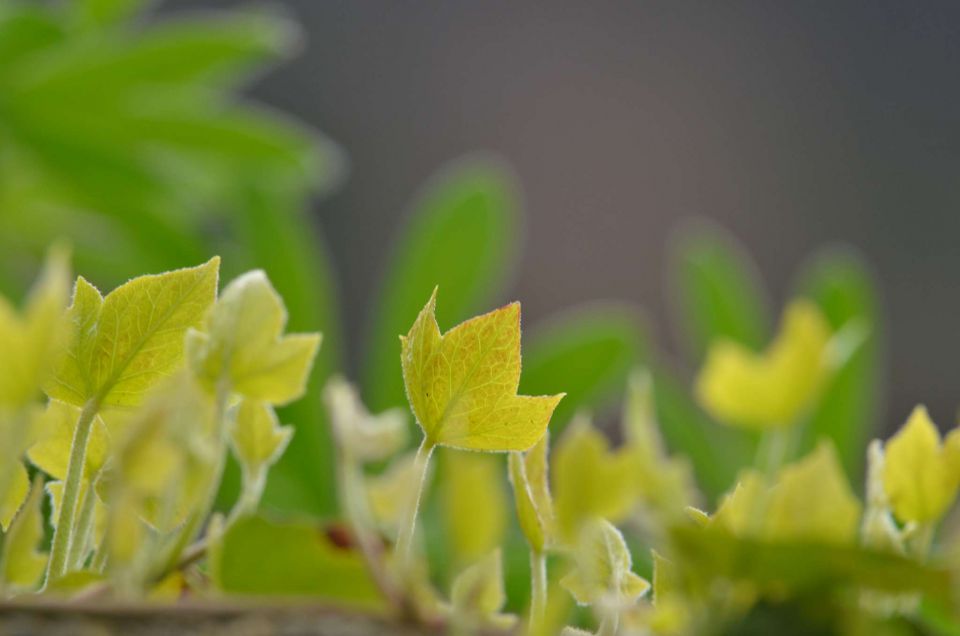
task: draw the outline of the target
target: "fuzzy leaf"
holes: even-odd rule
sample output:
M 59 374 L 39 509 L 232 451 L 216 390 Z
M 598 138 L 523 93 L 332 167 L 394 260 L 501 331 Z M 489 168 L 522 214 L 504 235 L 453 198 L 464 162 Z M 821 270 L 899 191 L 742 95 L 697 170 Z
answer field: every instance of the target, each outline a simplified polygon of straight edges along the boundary
M 507 503 L 503 480 L 502 458 L 485 454 L 448 450 L 441 455 L 439 484 L 441 496 L 445 533 L 449 540 L 450 555 L 457 564 L 471 563 L 482 557 L 501 544 L 507 521 Z
M 465 627 L 477 628 L 488 627 L 503 629 L 511 627 L 516 621 L 516 616 L 499 613 L 507 600 L 504 592 L 501 550 L 497 549 L 481 560 L 460 573 L 454 581 L 451 592 L 451 611 L 454 622 Z
M 80 408 L 57 400 L 51 400 L 46 409 L 34 425 L 39 428 L 38 441 L 29 448 L 27 454 L 31 463 L 55 479 L 62 480 L 66 477 L 70 453 L 77 421 L 80 414 Z M 85 458 L 84 477 L 88 480 L 98 473 L 107 459 L 109 438 L 106 426 L 101 418 L 97 415 L 92 426 Z
M 531 548 L 536 552 L 542 552 L 546 546 L 552 532 L 554 519 L 553 504 L 548 481 L 548 458 L 549 432 L 531 449 L 524 453 L 511 453 L 509 457 L 509 475 L 513 489 L 519 524 Z
M 4 538 L 0 560 L 1 567 L 0 580 L 22 589 L 32 589 L 38 584 L 43 574 L 47 561 L 47 555 L 39 552 L 37 548 L 43 537 L 44 531 L 41 507 L 43 491 L 42 481 L 38 480 L 30 490 L 29 497 Z
M 9 481 L 5 492 L 0 493 L 0 529 L 6 531 L 26 499 L 30 489 L 30 481 L 26 470 L 18 460 L 13 466 Z
M 711 347 L 697 381 L 696 390 L 700 402 L 718 420 L 731 425 L 757 429 L 791 425 L 808 408 L 823 383 L 829 369 L 829 353 L 830 327 L 816 306 L 808 301 L 801 300 L 791 303 L 785 310 L 780 332 L 765 352 L 758 354 L 731 340 L 720 340 Z
M 198 377 L 210 390 L 216 390 L 219 383 L 226 382 L 230 389 L 247 397 L 277 405 L 282 405 L 301 397 L 321 339 L 319 334 L 282 335 L 288 318 L 285 306 L 263 271 L 256 270 L 239 277 L 227 285 L 209 317 L 207 334 L 191 329 L 187 339 L 187 356 Z
M 630 606 L 650 589 L 650 583 L 632 572 L 632 559 L 624 538 L 618 529 L 607 521 L 601 519 L 593 521 L 584 527 L 575 556 L 576 568 L 561 580 L 561 585 L 570 592 L 578 603 L 584 605 L 602 604 L 617 607 Z
M 328 381 L 323 395 L 333 427 L 341 444 L 360 461 L 381 461 L 390 457 L 406 447 L 408 436 L 407 417 L 403 409 L 393 408 L 376 415 L 369 413 L 360 398 L 355 388 L 341 377 L 335 376 Z
M 567 543 L 574 543 L 583 524 L 597 518 L 604 518 L 615 522 L 624 519 L 636 502 L 635 482 L 632 463 L 634 458 L 628 449 L 611 450 L 607 438 L 591 424 L 585 416 L 575 419 L 564 433 L 554 450 L 552 462 L 553 486 L 558 538 Z
M 236 416 L 236 420 L 231 432 L 231 441 L 235 454 L 246 471 L 254 474 L 272 465 L 284 451 L 292 436 L 292 428 L 280 426 L 275 412 L 269 404 L 245 398 L 240 404 Z
M 182 359 L 184 335 L 187 329 L 201 324 L 215 298 L 220 258 L 214 258 L 200 266 L 136 278 L 119 287 L 102 300 L 96 289 L 81 278 L 77 282 L 69 314 L 74 329 L 67 356 L 57 369 L 48 391 L 51 397 L 79 407 L 94 398 L 103 406 L 134 406 L 140 403 L 146 391 L 159 380 L 171 374 Z
M 409 401 L 428 442 L 462 449 L 500 452 L 528 450 L 543 436 L 552 413 L 563 395 L 533 397 L 516 395 L 520 374 L 520 306 L 517 302 L 465 322 L 442 335 L 435 318 L 436 290 L 402 341 L 402 369 Z
M 960 429 L 956 429 L 948 435 L 945 448 L 941 443 L 940 435 L 924 406 L 917 406 L 897 434 L 886 443 L 883 481 L 892 510 L 900 521 L 924 523 L 938 520 L 954 501 L 960 481 Z

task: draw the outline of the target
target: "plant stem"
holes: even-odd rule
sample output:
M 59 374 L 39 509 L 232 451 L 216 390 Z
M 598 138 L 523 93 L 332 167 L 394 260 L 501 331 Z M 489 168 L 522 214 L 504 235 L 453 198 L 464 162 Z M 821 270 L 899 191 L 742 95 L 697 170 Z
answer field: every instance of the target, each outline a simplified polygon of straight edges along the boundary
M 91 481 L 87 481 L 83 490 L 83 500 L 76 526 L 74 530 L 75 535 L 71 546 L 68 561 L 68 568 L 82 568 L 88 554 L 87 549 L 89 545 L 94 522 L 94 514 L 96 506 L 96 495 Z
M 535 633 L 535 627 L 542 625 L 547 605 L 547 580 L 546 555 L 541 551 L 530 549 L 531 582 L 531 601 L 528 633 Z
M 51 549 L 45 581 L 45 586 L 53 579 L 61 576 L 66 573 L 75 527 L 77 507 L 81 489 L 86 458 L 87 446 L 94 419 L 99 409 L 99 400 L 91 399 L 84 406 L 78 419 L 71 446 L 66 478 L 64 484 L 63 497 Z
M 425 437 L 417 451 L 414 462 L 415 477 L 416 481 L 415 492 L 408 503 L 404 518 L 399 530 L 397 543 L 395 547 L 395 553 L 399 557 L 401 570 L 405 575 L 409 573 L 411 568 L 412 548 L 415 533 L 417 516 L 424 486 L 430 457 L 435 445 Z
M 617 611 L 608 611 L 601 620 L 596 636 L 616 636 L 619 628 L 619 615 Z
M 796 427 L 792 426 L 780 426 L 767 430 L 762 437 L 758 448 L 757 465 L 768 481 L 772 482 L 779 470 L 790 456 L 793 444 L 793 430 Z

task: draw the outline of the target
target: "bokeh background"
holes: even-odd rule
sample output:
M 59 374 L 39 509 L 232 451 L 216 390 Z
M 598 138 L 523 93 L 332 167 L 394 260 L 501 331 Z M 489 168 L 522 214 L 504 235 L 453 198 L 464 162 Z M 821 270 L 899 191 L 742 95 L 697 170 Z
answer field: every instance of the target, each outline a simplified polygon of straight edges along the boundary
M 960 106 L 960 4 L 948 1 L 762 2 L 454 2 L 416 3 L 292 0 L 279 3 L 302 27 L 303 44 L 296 56 L 262 76 L 249 90 L 253 96 L 319 128 L 347 151 L 349 172 L 342 184 L 312 206 L 338 270 L 349 349 L 355 353 L 395 236 L 419 187 L 443 162 L 480 149 L 507 159 L 522 186 L 526 212 L 525 243 L 508 297 L 521 299 L 530 323 L 583 300 L 614 298 L 641 304 L 652 317 L 659 340 L 675 344 L 665 272 L 668 246 L 678 227 L 693 216 L 714 219 L 735 234 L 752 253 L 778 305 L 790 289 L 796 267 L 815 246 L 838 241 L 854 244 L 870 262 L 880 285 L 887 328 L 887 398 L 879 428 L 891 429 L 921 400 L 943 426 L 955 420 L 960 340 L 955 337 L 960 309 Z M 234 8 L 238 3 L 177 0 L 156 7 L 160 14 L 207 7 Z

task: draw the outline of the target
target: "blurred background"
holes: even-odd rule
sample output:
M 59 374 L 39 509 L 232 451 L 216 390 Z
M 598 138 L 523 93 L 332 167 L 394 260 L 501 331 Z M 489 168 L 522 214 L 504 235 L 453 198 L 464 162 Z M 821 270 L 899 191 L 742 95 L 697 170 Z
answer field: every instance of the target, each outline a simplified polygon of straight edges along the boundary
M 551 430 L 560 428 L 577 406 L 610 411 L 628 370 L 642 361 L 655 369 L 658 412 L 670 447 L 691 456 L 709 498 L 724 490 L 753 443 L 722 432 L 692 404 L 686 390 L 708 341 L 724 335 L 759 349 L 770 339 L 783 301 L 800 292 L 815 298 L 836 328 L 855 318 L 870 327 L 873 338 L 817 405 L 810 436 L 831 435 L 853 480 L 860 480 L 864 440 L 898 425 L 916 402 L 926 403 L 942 427 L 953 425 L 956 409 L 960 252 L 960 107 L 960 5 L 953 2 L 740 3 L 680 2 L 594 3 L 557 2 L 539 7 L 509 2 L 396 3 L 288 1 L 253 7 L 235 2 L 114 0 L 0 1 L 0 292 L 22 295 L 50 241 L 66 240 L 74 246 L 76 269 L 105 290 L 138 274 L 194 264 L 221 252 L 227 278 L 251 267 L 264 267 L 288 302 L 293 330 L 322 329 L 326 337 L 309 397 L 282 414 L 298 431 L 267 489 L 268 508 L 324 514 L 334 509 L 329 441 L 318 387 L 336 369 L 361 382 L 365 399 L 376 410 L 404 403 L 396 340 L 438 282 L 441 327 L 515 298 L 524 306 L 524 392 L 570 392 Z
M 338 269 L 346 326 L 364 324 L 393 241 L 421 184 L 444 162 L 476 149 L 496 152 L 516 171 L 526 208 L 525 241 L 508 297 L 521 299 L 529 322 L 589 299 L 618 298 L 641 304 L 654 318 L 657 335 L 671 337 L 664 271 L 669 241 L 683 221 L 697 215 L 716 220 L 738 237 L 754 257 L 779 306 L 803 257 L 826 242 L 845 241 L 862 251 L 879 281 L 888 328 L 889 397 L 884 428 L 895 426 L 917 401 L 926 402 L 941 425 L 952 425 L 956 408 L 960 340 L 954 337 L 960 309 L 960 107 L 960 5 L 954 2 L 727 3 L 693 2 L 580 3 L 450 2 L 420 4 L 299 0 L 280 3 L 303 29 L 304 47 L 293 59 L 266 74 L 250 89 L 253 96 L 321 129 L 346 150 L 350 174 L 340 187 L 313 207 Z M 235 2 L 181 0 L 162 4 L 163 10 L 236 6 Z M 354 328 L 347 333 L 357 352 L 361 331 Z

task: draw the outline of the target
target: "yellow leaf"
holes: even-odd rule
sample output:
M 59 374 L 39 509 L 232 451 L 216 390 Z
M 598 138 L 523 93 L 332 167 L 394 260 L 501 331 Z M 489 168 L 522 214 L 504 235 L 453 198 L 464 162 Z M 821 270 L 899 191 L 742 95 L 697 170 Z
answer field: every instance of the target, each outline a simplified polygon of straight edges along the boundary
M 549 433 L 546 433 L 534 447 L 524 453 L 514 452 L 509 455 L 509 475 L 513 489 L 518 518 L 521 529 L 534 552 L 543 552 L 553 530 L 554 515 L 552 497 L 549 489 L 547 456 L 548 458 Z
M 269 404 L 248 399 L 243 399 L 238 407 L 235 424 L 231 432 L 231 443 L 236 455 L 244 469 L 253 474 L 271 466 L 281 456 L 292 436 L 292 428 L 280 426 L 275 412 Z
M 470 630 L 486 628 L 507 629 L 515 625 L 516 617 L 509 614 L 501 614 L 501 610 L 506 601 L 506 597 L 503 586 L 502 559 L 500 550 L 496 549 L 487 556 L 459 574 L 454 581 L 451 593 L 451 615 L 455 625 Z
M 29 478 L 26 470 L 18 460 L 13 467 L 6 490 L 0 494 L 0 529 L 6 531 L 26 499 L 30 488 Z
M 55 479 L 62 480 L 66 478 L 69 457 L 80 409 L 69 404 L 51 399 L 46 409 L 35 424 L 39 430 L 38 441 L 31 446 L 27 452 L 30 462 Z M 99 472 L 107 458 L 109 439 L 106 427 L 102 419 L 98 415 L 93 424 L 89 439 L 85 458 L 84 477 L 89 480 Z
M 276 405 L 285 404 L 302 396 L 321 338 L 319 334 L 282 335 L 288 316 L 282 300 L 262 270 L 257 270 L 238 277 L 226 287 L 209 317 L 207 333 L 191 329 L 187 338 L 187 356 L 197 376 L 212 392 L 223 382 L 228 388 L 247 397 Z
M 0 296 L 0 350 L 3 356 L 0 372 L 0 406 L 15 410 L 23 407 L 36 398 L 50 374 L 62 348 L 67 326 L 65 314 L 69 282 L 69 269 L 67 255 L 64 251 L 53 249 L 50 253 L 44 270 L 28 297 L 22 316 L 18 316 L 14 309 L 4 298 Z
M 398 453 L 407 446 L 408 438 L 407 416 L 402 408 L 393 408 L 376 415 L 371 414 L 363 404 L 355 388 L 340 376 L 334 376 L 327 382 L 323 395 L 337 439 L 344 448 L 358 460 L 364 462 L 382 461 Z
M 604 518 L 616 522 L 623 520 L 632 510 L 637 500 L 634 476 L 633 457 L 629 450 L 610 451 L 608 439 L 594 427 L 586 417 L 578 416 L 569 426 L 556 446 L 552 459 L 553 488 L 558 537 L 562 542 L 569 543 L 576 541 L 580 529 L 585 522 L 598 518 Z
M 78 279 L 69 316 L 73 323 L 73 334 L 66 357 L 58 367 L 47 392 L 51 397 L 81 407 L 89 400 L 96 400 L 101 406 L 134 406 L 140 403 L 147 390 L 159 380 L 171 374 L 182 359 L 186 329 L 201 325 L 215 298 L 220 258 L 214 258 L 202 266 L 136 278 L 119 287 L 102 300 L 96 289 L 82 278 Z
M 0 555 L 0 579 L 17 589 L 28 590 L 35 588 L 41 580 L 47 561 L 47 555 L 39 552 L 37 548 L 43 537 L 44 532 L 41 505 L 43 489 L 42 481 L 38 479 L 29 490 L 29 498 L 10 527 L 5 537 Z
M 957 445 L 960 440 L 957 429 L 948 436 L 946 449 L 941 443 L 940 434 L 923 405 L 914 409 L 906 423 L 886 444 L 883 480 L 891 508 L 898 519 L 903 522 L 925 523 L 939 520 L 955 499 L 960 478 L 960 458 Z
M 597 519 L 584 526 L 575 554 L 576 567 L 559 582 L 568 590 L 578 603 L 584 605 L 600 604 L 607 607 L 629 607 L 650 589 L 650 583 L 632 572 L 632 558 L 621 532 L 607 520 Z
M 696 383 L 696 393 L 703 407 L 720 421 L 731 425 L 757 429 L 791 425 L 809 407 L 816 396 L 830 368 L 830 330 L 827 322 L 815 305 L 808 301 L 798 300 L 790 304 L 784 312 L 780 333 L 764 353 L 758 355 L 738 343 L 722 340 L 712 345 Z
M 543 436 L 552 413 L 563 395 L 534 397 L 516 395 L 520 374 L 520 305 L 515 303 L 465 322 L 441 335 L 435 316 L 436 290 L 402 341 L 402 368 L 408 399 L 429 444 L 472 450 L 501 452 L 528 450 Z
M 503 467 L 499 457 L 476 453 L 449 450 L 441 455 L 439 486 L 441 490 L 443 517 L 450 548 L 455 563 L 471 563 L 487 554 L 501 543 L 506 525 L 507 517 L 506 513 L 507 505 L 503 482 Z

